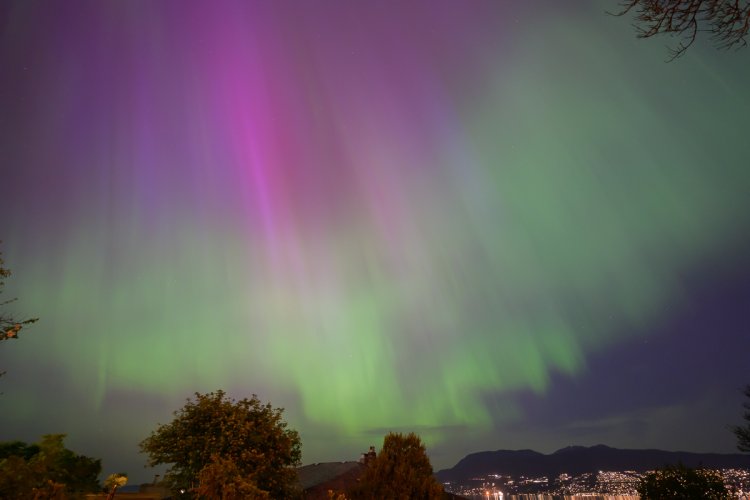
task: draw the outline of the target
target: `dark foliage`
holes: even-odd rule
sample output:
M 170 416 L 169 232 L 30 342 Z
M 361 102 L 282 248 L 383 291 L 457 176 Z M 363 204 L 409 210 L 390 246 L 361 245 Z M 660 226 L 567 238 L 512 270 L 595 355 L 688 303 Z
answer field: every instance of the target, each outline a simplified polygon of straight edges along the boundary
M 101 488 L 98 482 L 98 477 L 101 471 L 101 464 L 100 460 L 77 454 L 63 446 L 65 434 L 45 435 L 39 443 L 30 445 L 19 441 L 0 443 L 0 498 L 6 499 L 53 498 L 82 498 L 87 493 L 98 493 Z

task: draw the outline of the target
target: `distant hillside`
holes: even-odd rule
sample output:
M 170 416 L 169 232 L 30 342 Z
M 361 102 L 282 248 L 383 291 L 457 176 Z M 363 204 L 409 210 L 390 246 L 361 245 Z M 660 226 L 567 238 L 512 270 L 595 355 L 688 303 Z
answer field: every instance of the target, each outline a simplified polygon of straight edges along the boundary
M 574 446 L 564 448 L 547 455 L 530 450 L 508 450 L 488 451 L 470 454 L 461 460 L 452 468 L 439 471 L 436 475 L 441 482 L 460 482 L 479 476 L 490 474 L 536 477 L 542 476 L 555 477 L 563 473 L 574 475 L 599 471 L 618 471 L 631 470 L 641 472 L 680 462 L 690 467 L 729 468 L 750 469 L 750 455 L 736 454 L 673 452 L 651 449 L 646 450 L 613 448 L 603 445 L 590 447 Z

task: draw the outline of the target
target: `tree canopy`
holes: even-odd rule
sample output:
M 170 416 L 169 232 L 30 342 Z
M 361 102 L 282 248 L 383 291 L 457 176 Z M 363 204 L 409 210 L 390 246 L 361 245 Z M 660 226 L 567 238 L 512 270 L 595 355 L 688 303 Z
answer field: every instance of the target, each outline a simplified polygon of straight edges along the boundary
M 199 472 L 199 481 L 196 492 L 200 498 L 205 498 L 209 500 L 266 500 L 270 498 L 269 493 L 259 488 L 250 478 L 246 477 L 233 459 L 214 455 L 212 461 Z
M 743 426 L 734 426 L 733 431 L 737 438 L 737 446 L 740 451 L 746 452 L 750 452 L 750 385 L 747 385 L 743 392 L 747 399 L 743 404 L 745 410 L 743 418 L 748 423 Z
M 433 470 L 424 445 L 416 434 L 389 433 L 385 436 L 382 449 L 375 459 L 369 463 L 357 486 L 348 493 L 350 497 L 356 499 L 437 499 L 442 497 L 443 489 L 433 475 Z
M 205 394 L 195 393 L 195 399 L 188 399 L 186 404 L 174 413 L 175 418 L 168 424 L 162 424 L 140 444 L 141 451 L 147 454 L 149 466 L 167 464 L 171 466 L 165 474 L 165 482 L 174 491 L 183 490 L 195 493 L 213 492 L 221 496 L 223 491 L 239 493 L 253 491 L 256 498 L 265 495 L 275 498 L 289 498 L 296 493 L 296 468 L 301 462 L 301 445 L 298 433 L 288 427 L 282 417 L 283 409 L 261 403 L 256 395 L 237 401 L 228 397 L 222 390 Z
M 650 473 L 643 477 L 638 487 L 638 492 L 642 499 L 667 499 L 678 498 L 687 500 L 722 499 L 728 499 L 730 496 L 720 473 L 714 470 L 706 469 L 696 469 L 688 468 L 681 464 L 675 466 L 668 466 Z
M 746 39 L 750 25 L 750 2 L 743 0 L 625 0 L 620 2 L 622 9 L 617 15 L 623 15 L 635 10 L 635 25 L 639 38 L 649 38 L 659 34 L 667 34 L 679 36 L 681 40 L 675 48 L 670 49 L 670 60 L 680 57 L 695 41 L 699 32 L 708 32 L 718 48 L 743 47 L 747 45 Z
M 20 441 L 0 442 L 0 497 L 7 500 L 37 498 L 82 498 L 85 493 L 95 493 L 100 491 L 98 477 L 101 471 L 101 460 L 77 454 L 63 446 L 64 434 L 44 435 L 38 443 L 30 445 Z

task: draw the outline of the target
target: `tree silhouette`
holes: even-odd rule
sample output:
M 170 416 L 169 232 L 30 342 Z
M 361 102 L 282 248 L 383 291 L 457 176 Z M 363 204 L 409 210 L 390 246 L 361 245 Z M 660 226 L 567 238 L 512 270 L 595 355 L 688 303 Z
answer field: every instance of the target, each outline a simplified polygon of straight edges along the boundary
M 746 37 L 750 26 L 750 3 L 746 0 L 627 0 L 620 2 L 622 9 L 617 15 L 621 16 L 635 10 L 635 26 L 639 38 L 648 38 L 660 34 L 679 35 L 682 39 L 675 48 L 670 48 L 670 61 L 681 56 L 695 41 L 699 32 L 708 32 L 718 48 L 726 49 L 734 47 L 743 47 L 747 45 Z
M 433 470 L 424 445 L 416 434 L 389 433 L 385 436 L 382 449 L 375 459 L 367 464 L 367 468 L 356 487 L 352 488 L 348 496 L 354 499 L 391 499 L 395 500 L 422 499 L 438 499 L 443 497 L 443 488 L 433 476 Z

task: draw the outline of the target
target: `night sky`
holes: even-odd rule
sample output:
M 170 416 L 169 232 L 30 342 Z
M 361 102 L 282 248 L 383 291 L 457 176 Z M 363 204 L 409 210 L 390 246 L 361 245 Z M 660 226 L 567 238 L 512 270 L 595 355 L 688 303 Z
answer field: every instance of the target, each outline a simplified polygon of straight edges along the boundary
M 13 274 L 3 296 L 20 298 L 3 309 L 40 321 L 0 347 L 0 440 L 36 441 L 44 433 L 67 433 L 70 449 L 103 459 L 103 474 L 126 471 L 136 483 L 153 477 L 136 445 L 196 391 L 224 389 L 237 399 L 253 394 L 284 408 L 289 425 L 301 432 L 304 462 L 354 460 L 389 431 L 416 431 L 426 440 L 435 469 L 448 467 L 472 451 L 529 448 L 546 453 L 571 444 L 733 453 L 736 442 L 728 426 L 741 423 L 741 388 L 750 381 L 750 50 L 718 51 L 702 38 L 680 59 L 667 64 L 669 39 L 637 40 L 628 19 L 605 14 L 617 2 L 540 0 L 355 2 L 343 0 L 222 2 L 175 1 L 17 1 L 0 3 L 0 251 Z

